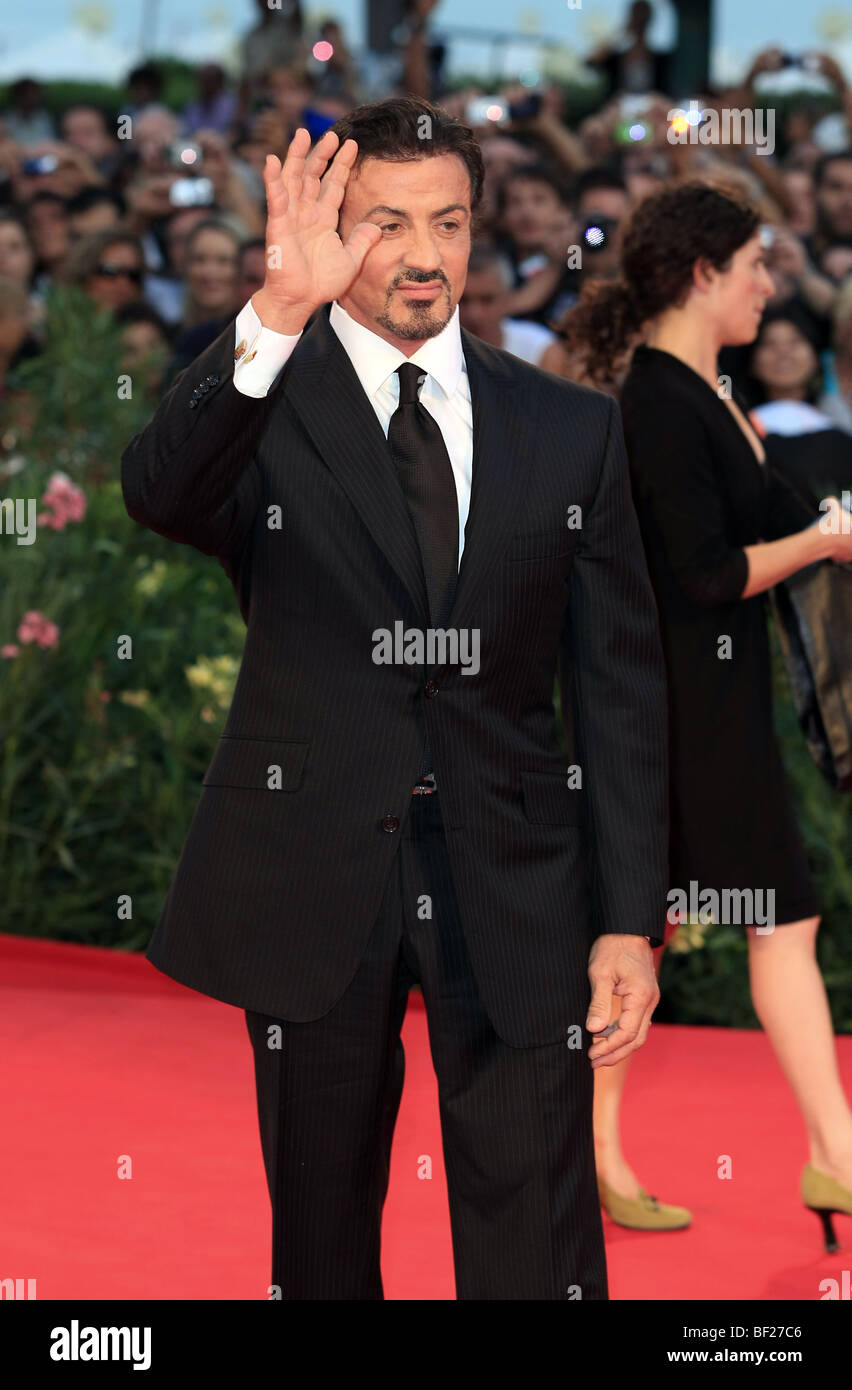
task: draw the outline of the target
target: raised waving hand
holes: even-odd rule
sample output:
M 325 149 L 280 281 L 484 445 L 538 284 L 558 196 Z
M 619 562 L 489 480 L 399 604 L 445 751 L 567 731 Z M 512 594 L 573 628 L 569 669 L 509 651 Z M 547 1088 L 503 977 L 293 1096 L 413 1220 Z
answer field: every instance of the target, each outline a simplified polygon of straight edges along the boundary
M 357 152 L 357 143 L 349 138 L 338 148 L 339 138 L 331 129 L 324 134 L 311 152 L 309 131 L 299 127 L 290 143 L 283 166 L 277 156 L 268 155 L 264 170 L 267 204 L 266 253 L 267 268 L 264 286 L 251 299 L 263 325 L 281 333 L 298 333 L 318 306 L 342 296 L 357 277 L 366 254 L 381 238 L 381 229 L 373 223 L 358 223 L 344 243 L 336 231 L 339 211 Z

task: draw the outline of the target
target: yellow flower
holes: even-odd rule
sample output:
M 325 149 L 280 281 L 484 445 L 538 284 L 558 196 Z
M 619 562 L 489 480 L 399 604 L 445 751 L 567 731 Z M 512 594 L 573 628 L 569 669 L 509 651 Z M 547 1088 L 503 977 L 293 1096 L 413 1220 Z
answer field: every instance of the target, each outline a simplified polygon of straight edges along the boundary
M 144 708 L 150 703 L 150 692 L 146 690 L 140 690 L 136 691 L 123 691 L 118 697 L 121 702 L 126 704 L 135 708 Z
M 162 586 L 167 572 L 167 563 L 163 560 L 155 560 L 137 580 L 135 587 L 138 594 L 145 597 L 151 597 L 157 594 Z
M 209 691 L 218 706 L 223 709 L 227 709 L 232 699 L 238 664 L 235 658 L 228 654 L 222 654 L 211 659 L 203 656 L 192 666 L 186 668 L 187 679 L 194 688 Z
M 701 949 L 705 944 L 706 931 L 715 923 L 689 920 L 681 924 L 668 943 L 668 948 L 677 952 L 685 953 L 695 949 Z
M 190 684 L 194 687 L 199 689 L 211 687 L 213 675 L 208 659 L 201 657 L 198 662 L 185 668 L 185 673 Z

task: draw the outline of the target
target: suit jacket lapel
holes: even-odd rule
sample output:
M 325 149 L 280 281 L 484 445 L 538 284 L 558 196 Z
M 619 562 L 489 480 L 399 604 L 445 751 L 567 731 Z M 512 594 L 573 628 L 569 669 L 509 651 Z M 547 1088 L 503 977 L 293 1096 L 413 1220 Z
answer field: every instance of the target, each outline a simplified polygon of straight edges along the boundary
M 330 471 L 341 485 L 375 541 L 405 585 L 425 624 L 429 623 L 428 597 L 417 538 L 384 433 L 346 352 L 329 322 L 329 304 L 320 307 L 291 358 L 284 390 L 289 403 L 297 413 Z
M 471 497 L 458 583 L 449 626 L 463 627 L 479 593 L 506 549 L 521 512 L 530 455 L 529 429 L 535 418 L 537 390 L 526 390 L 496 350 L 462 329 L 462 346 L 469 378 L 473 419 L 473 453 Z
M 319 308 L 288 364 L 284 392 L 324 460 L 348 496 L 376 542 L 405 585 L 420 614 L 424 627 L 429 625 L 429 606 L 418 542 L 382 428 L 345 351 L 329 322 L 329 304 Z M 473 424 L 472 490 L 459 577 L 449 626 L 462 627 L 484 583 L 506 549 L 521 508 L 528 465 L 530 420 L 534 420 L 536 391 L 518 389 L 518 378 L 493 348 L 462 330 L 462 346 L 470 383 Z

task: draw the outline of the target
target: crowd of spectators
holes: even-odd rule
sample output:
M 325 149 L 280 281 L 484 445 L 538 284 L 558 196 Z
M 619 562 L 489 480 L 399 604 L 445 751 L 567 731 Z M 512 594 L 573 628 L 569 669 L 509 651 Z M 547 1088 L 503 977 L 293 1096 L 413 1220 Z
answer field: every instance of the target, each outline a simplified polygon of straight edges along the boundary
M 487 177 L 461 313 L 464 328 L 561 376 L 587 380 L 582 359 L 563 337 L 565 316 L 589 281 L 618 276 L 621 229 L 642 197 L 669 182 L 699 176 L 745 190 L 762 210 L 767 263 L 777 288 L 754 344 L 730 363 L 768 432 L 796 437 L 828 431 L 852 449 L 852 92 L 838 63 L 826 53 L 792 56 L 775 47 L 758 54 L 738 87 L 695 94 L 694 103 L 702 112 L 764 108 L 774 73 L 797 64 L 825 95 L 786 102 L 771 151 L 739 142 L 672 140 L 671 110 L 684 98 L 672 89 L 670 54 L 655 52 L 645 40 L 652 7 L 643 0 L 631 6 L 623 34 L 585 59 L 604 85 L 597 110 L 572 123 L 560 85 L 506 86 L 497 94 L 446 88 L 442 76 L 443 47 L 430 40 L 428 17 L 434 0 L 419 0 L 393 55 L 354 57 L 336 20 L 310 29 L 296 0 L 278 10 L 260 0 L 258 22 L 242 40 L 242 69 L 235 79 L 210 62 L 197 69 L 197 95 L 180 111 L 163 104 L 163 74 L 153 61 L 129 73 L 123 109 L 107 111 L 96 101 L 76 101 L 52 119 L 38 82 L 26 76 L 12 86 L 0 118 L 0 403 L 14 391 L 15 368 L 42 348 L 47 300 L 54 285 L 74 286 L 121 327 L 122 370 L 139 371 L 153 399 L 220 331 L 264 280 L 265 201 L 261 171 L 267 152 L 282 155 L 297 125 L 317 136 L 357 103 L 404 90 L 440 103 L 476 129 L 482 145 Z M 627 364 L 619 360 L 597 386 L 616 395 Z

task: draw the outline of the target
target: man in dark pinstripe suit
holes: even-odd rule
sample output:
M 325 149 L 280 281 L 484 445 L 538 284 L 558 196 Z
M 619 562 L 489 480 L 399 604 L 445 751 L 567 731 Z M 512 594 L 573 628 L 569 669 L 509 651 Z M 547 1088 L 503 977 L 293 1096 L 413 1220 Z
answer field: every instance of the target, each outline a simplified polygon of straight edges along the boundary
M 381 1299 L 380 1222 L 404 1067 L 400 1031 L 411 983 L 422 986 L 440 1098 L 458 1299 L 605 1299 L 608 1295 L 592 1136 L 593 1067 L 616 1063 L 644 1042 L 658 996 L 650 946 L 661 944 L 667 892 L 667 796 L 664 669 L 655 609 L 632 505 L 618 409 L 608 397 L 542 372 L 460 330 L 458 313 L 483 169 L 473 134 L 428 102 L 398 97 L 353 111 L 315 145 L 299 129 L 283 162 L 267 159 L 267 281 L 227 329 L 180 377 L 122 459 L 126 509 L 141 524 L 217 558 L 231 577 L 248 630 L 237 688 L 148 957 L 174 979 L 244 1009 L 255 1057 L 261 1139 L 273 1213 L 273 1281 L 285 1299 Z M 569 757 L 560 751 L 551 707 L 555 675 L 561 680 Z M 617 993 L 623 1005 L 617 1028 L 588 1049 L 584 1030 L 604 1031 Z

